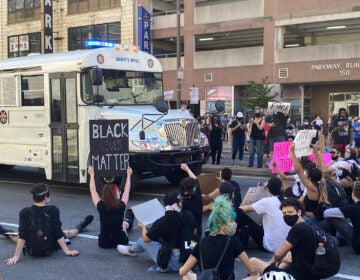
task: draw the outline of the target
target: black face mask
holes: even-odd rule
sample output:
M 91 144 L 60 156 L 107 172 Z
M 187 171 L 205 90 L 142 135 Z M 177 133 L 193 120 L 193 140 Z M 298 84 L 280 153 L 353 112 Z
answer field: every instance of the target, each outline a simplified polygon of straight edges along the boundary
M 337 160 L 338 158 L 338 156 L 331 156 L 332 161 L 333 160 Z
M 260 118 L 261 114 L 260 116 L 260 113 L 255 113 L 255 117 L 258 118 Z
M 284 215 L 283 217 L 284 221 L 288 226 L 292 227 L 297 221 L 299 217 L 296 213 L 295 215 Z

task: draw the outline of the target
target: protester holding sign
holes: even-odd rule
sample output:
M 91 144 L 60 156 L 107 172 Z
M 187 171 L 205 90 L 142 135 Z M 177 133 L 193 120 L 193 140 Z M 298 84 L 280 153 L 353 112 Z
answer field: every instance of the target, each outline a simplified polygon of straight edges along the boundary
M 273 121 L 270 127 L 270 129 L 267 136 L 268 136 L 268 142 L 270 155 L 270 159 L 272 157 L 274 149 L 274 143 L 277 142 L 281 142 L 286 141 L 287 137 L 286 132 L 286 123 L 287 117 L 281 112 L 275 112 L 273 116 Z
M 323 218 L 323 211 L 326 209 L 322 206 L 329 205 L 329 202 L 327 196 L 326 185 L 322 175 L 322 171 L 317 168 L 311 168 L 305 173 L 300 163 L 296 156 L 295 151 L 295 142 L 290 147 L 290 157 L 293 162 L 295 171 L 298 175 L 303 185 L 306 187 L 307 191 L 306 195 L 304 198 L 305 214 L 304 218 L 307 223 L 318 225 Z
M 115 184 L 105 184 L 102 189 L 101 198 L 100 197 L 96 190 L 94 168 L 90 165 L 88 168 L 88 172 L 90 176 L 90 182 L 89 186 L 92 200 L 99 213 L 100 219 L 100 232 L 98 240 L 98 246 L 102 248 L 116 248 L 116 246 L 120 244 L 127 245 L 128 243 L 127 230 L 131 229 L 133 222 L 133 216 L 130 209 L 127 213 L 127 219 L 124 220 L 124 215 L 127 203 L 128 203 L 130 190 L 132 169 L 128 166 L 127 171 L 127 176 L 125 186 L 122 195 L 117 185 Z

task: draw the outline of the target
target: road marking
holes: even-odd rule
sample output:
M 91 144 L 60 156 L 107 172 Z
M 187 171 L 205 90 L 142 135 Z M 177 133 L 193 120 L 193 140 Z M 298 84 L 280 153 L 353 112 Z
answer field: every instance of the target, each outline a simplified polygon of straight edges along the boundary
M 360 280 L 360 277 L 355 276 L 351 275 L 341 274 L 337 274 L 333 277 L 337 277 L 347 279 L 356 280 Z
M 97 241 L 98 237 L 98 236 L 89 235 L 85 234 L 79 234 L 75 236 L 85 238 L 92 239 L 96 239 Z M 18 224 L 6 223 L 2 223 L 4 222 L 0 223 L 0 225 L 7 226 L 9 226 L 18 228 Z

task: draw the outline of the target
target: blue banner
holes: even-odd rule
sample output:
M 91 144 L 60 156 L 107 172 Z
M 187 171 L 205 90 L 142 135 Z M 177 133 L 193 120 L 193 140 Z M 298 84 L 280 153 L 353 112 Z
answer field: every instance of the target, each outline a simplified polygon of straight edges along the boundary
M 150 26 L 151 20 L 151 16 L 149 12 L 144 9 L 140 4 L 138 7 L 138 39 L 139 49 L 144 52 L 151 53 L 151 49 L 150 45 L 151 41 L 151 30 Z

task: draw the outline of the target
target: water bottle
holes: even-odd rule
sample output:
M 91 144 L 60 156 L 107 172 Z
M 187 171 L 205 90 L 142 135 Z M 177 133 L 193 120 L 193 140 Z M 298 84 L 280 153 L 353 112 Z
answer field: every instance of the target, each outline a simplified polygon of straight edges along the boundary
M 323 243 L 321 242 L 317 244 L 319 245 L 318 246 L 316 250 L 316 255 L 322 255 L 326 254 L 326 250 Z

